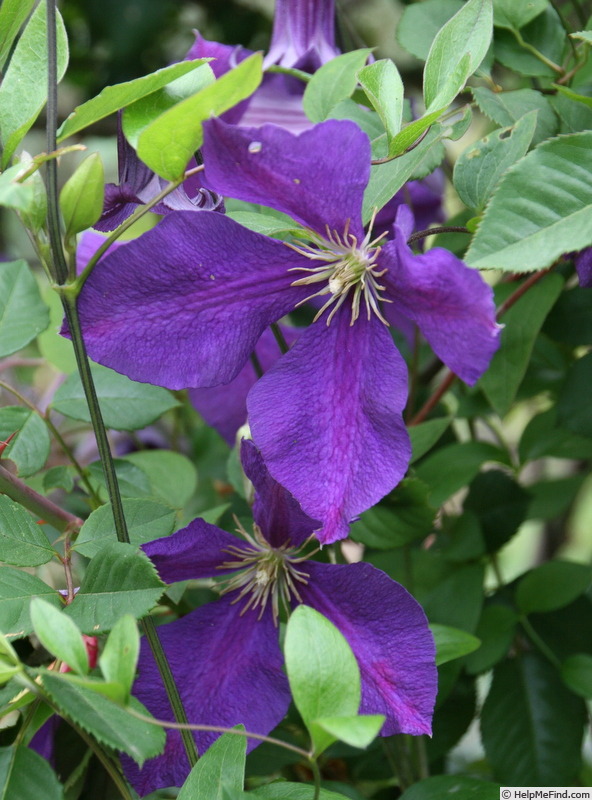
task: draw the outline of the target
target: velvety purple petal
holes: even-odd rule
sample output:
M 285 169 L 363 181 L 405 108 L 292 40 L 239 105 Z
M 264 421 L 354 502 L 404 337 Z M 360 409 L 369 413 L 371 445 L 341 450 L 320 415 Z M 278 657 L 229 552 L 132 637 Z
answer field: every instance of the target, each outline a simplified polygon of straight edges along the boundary
M 257 127 L 270 123 L 289 131 L 294 134 L 298 134 L 313 127 L 313 123 L 308 118 L 304 112 L 302 104 L 302 97 L 303 91 L 297 92 L 291 91 L 295 79 L 286 80 L 286 76 L 278 75 L 266 75 L 258 90 L 252 95 L 244 112 L 238 124 L 242 127 Z
M 406 242 L 406 238 L 399 229 L 394 240 L 384 246 L 379 258 L 380 267 L 389 269 L 382 279 L 386 285 L 393 310 L 415 322 L 439 358 L 466 383 L 473 385 L 487 368 L 493 355 L 499 347 L 500 326 L 495 322 L 495 308 L 492 290 L 476 270 L 471 269 L 450 252 L 441 248 L 433 248 L 424 254 L 414 255 Z
M 438 169 L 423 179 L 406 183 L 380 211 L 376 217 L 374 227 L 377 234 L 390 229 L 394 223 L 398 209 L 402 205 L 406 205 L 412 210 L 415 221 L 415 230 L 427 230 L 433 223 L 442 223 L 445 218 L 442 205 L 445 184 L 444 173 Z
M 258 612 L 251 610 L 240 616 L 241 604 L 231 605 L 232 594 L 215 602 L 201 607 L 179 620 L 157 629 L 168 659 L 190 723 L 231 727 L 240 724 L 253 733 L 268 734 L 283 718 L 291 701 L 287 680 L 282 670 L 283 659 L 278 643 L 278 633 L 269 610 L 258 620 Z M 147 762 L 141 770 L 127 758 L 125 768 L 131 783 L 141 796 L 162 787 L 181 785 L 190 771 L 179 732 L 169 730 L 164 754 Z M 139 663 L 139 674 L 132 691 L 158 719 L 174 720 L 156 665 L 149 648 L 143 640 Z M 198 753 L 203 753 L 221 734 L 211 732 L 195 732 Z M 248 749 L 255 747 L 260 742 L 249 739 Z
M 343 234 L 346 222 L 350 219 L 350 230 L 355 236 L 361 237 L 361 212 L 363 193 L 369 177 L 370 161 L 370 144 L 367 136 L 352 122 L 344 120 L 330 120 L 318 124 L 297 136 L 270 124 L 259 128 L 238 128 L 215 119 L 204 122 L 204 144 L 202 150 L 206 167 L 205 178 L 209 187 L 220 194 L 272 207 L 288 214 L 306 226 L 326 236 L 326 226 Z
M 169 584 L 178 581 L 215 577 L 224 574 L 220 566 L 231 558 L 224 550 L 231 546 L 249 547 L 249 545 L 231 534 L 199 518 L 194 520 L 186 527 L 170 535 L 145 544 L 141 547 L 154 564 L 162 580 Z
M 209 388 L 189 389 L 190 400 L 207 423 L 216 429 L 232 448 L 234 444 L 237 431 L 247 421 L 247 409 L 246 402 L 248 393 L 258 378 L 250 359 L 232 382 L 224 385 Z M 282 354 L 271 329 L 267 329 L 262 335 L 255 348 L 256 355 L 263 370 L 267 371 Z M 295 341 L 300 331 L 285 325 L 279 325 L 288 345 Z
M 76 263 L 78 275 L 82 271 L 90 259 L 101 245 L 105 243 L 106 237 L 99 233 L 97 233 L 92 230 L 87 230 L 79 237 L 76 255 Z M 126 242 L 118 241 L 114 241 L 107 252 L 111 253 L 123 246 L 125 246 Z
M 334 0 L 276 0 L 273 31 L 269 50 L 264 63 L 265 67 L 274 64 L 292 67 L 298 64 L 299 68 L 312 72 L 326 62 L 338 55 L 340 51 L 335 47 L 334 18 L 335 13 Z
M 28 746 L 40 755 L 55 768 L 55 739 L 58 728 L 63 721 L 61 717 L 55 714 L 48 718 L 31 739 Z
M 291 287 L 294 277 L 289 268 L 303 265 L 307 260 L 289 249 L 282 243 L 246 229 L 224 215 L 212 212 L 176 212 L 165 217 L 157 226 L 103 259 L 87 281 L 79 298 L 79 308 L 87 349 L 93 359 L 136 380 L 162 385 L 175 389 L 231 382 L 244 365 L 263 331 L 307 296 L 307 287 Z
M 335 624 L 348 641 L 358 661 L 362 680 L 361 714 L 386 714 L 386 721 L 381 732 L 384 736 L 402 733 L 417 735 L 431 733 L 431 722 L 437 690 L 434 641 L 422 608 L 406 590 L 381 571 L 368 564 L 332 565 L 308 561 L 305 568 L 310 577 L 309 584 L 299 589 L 304 603 L 315 608 Z
M 302 334 L 294 346 L 251 390 L 247 403 L 253 440 L 260 450 L 272 476 L 294 495 L 308 515 L 323 522 L 323 528 L 317 535 L 322 543 L 330 543 L 347 535 L 349 522 L 391 490 L 405 474 L 410 456 L 409 440 L 401 416 L 407 398 L 407 369 L 385 326 L 374 315 L 370 321 L 363 315 L 350 327 L 350 308 L 344 304 L 328 327 L 323 317 Z
M 574 259 L 575 265 L 579 280 L 580 287 L 585 288 L 592 288 L 592 248 L 586 248 L 575 255 Z
M 244 471 L 253 484 L 255 491 L 255 497 L 253 507 L 253 518 L 270 544 L 275 547 L 288 543 L 298 546 L 308 539 L 314 531 L 320 528 L 320 521 L 311 519 L 303 510 L 300 505 L 286 489 L 271 477 L 259 451 L 251 440 L 243 440 L 241 446 L 241 459 Z

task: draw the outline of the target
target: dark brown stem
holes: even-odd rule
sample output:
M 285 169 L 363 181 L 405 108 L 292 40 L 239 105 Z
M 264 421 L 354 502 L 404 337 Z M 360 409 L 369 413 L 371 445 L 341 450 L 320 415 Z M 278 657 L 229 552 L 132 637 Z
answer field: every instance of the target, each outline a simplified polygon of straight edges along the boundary
M 416 241 L 430 236 L 445 233 L 464 233 L 469 234 L 470 232 L 465 226 L 441 226 L 420 231 L 411 235 L 407 241 L 407 244 L 410 245 Z
M 77 531 L 83 526 L 83 520 L 60 508 L 50 500 L 36 492 L 17 477 L 12 475 L 7 469 L 0 465 L 0 492 L 6 495 L 20 504 L 60 531 L 65 532 L 72 532 Z

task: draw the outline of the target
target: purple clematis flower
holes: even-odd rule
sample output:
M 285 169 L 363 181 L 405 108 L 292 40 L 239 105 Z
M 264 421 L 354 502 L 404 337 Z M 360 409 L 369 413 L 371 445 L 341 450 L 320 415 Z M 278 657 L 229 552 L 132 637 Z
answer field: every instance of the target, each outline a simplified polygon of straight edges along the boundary
M 422 608 L 405 589 L 369 564 L 333 565 L 307 560 L 302 551 L 317 524 L 305 515 L 292 497 L 272 479 L 252 442 L 243 440 L 242 457 L 244 468 L 255 487 L 253 535 L 241 530 L 246 542 L 198 518 L 182 531 L 142 546 L 166 582 L 222 576 L 221 598 L 158 630 L 191 723 L 229 727 L 242 723 L 248 731 L 267 735 L 282 720 L 289 706 L 290 694 L 278 641 L 277 617 L 280 604 L 288 608 L 304 603 L 318 610 L 340 628 L 358 660 L 362 681 L 361 714 L 384 714 L 386 718 L 381 734 L 430 734 L 437 683 L 434 643 Z M 182 785 L 189 768 L 178 731 L 168 731 L 164 755 L 148 761 L 141 770 L 126 759 L 128 777 L 141 796 L 163 786 Z M 159 718 L 173 719 L 150 649 L 143 642 L 134 694 Z M 220 734 L 211 732 L 196 732 L 198 751 L 202 753 Z M 249 750 L 259 743 L 249 739 Z
M 139 206 L 148 202 L 164 189 L 168 182 L 158 176 L 139 159 L 135 151 L 124 137 L 120 119 L 118 125 L 118 156 L 119 184 L 107 184 L 105 188 L 104 208 L 100 220 L 93 226 L 98 230 L 105 232 L 112 231 L 125 221 Z M 207 210 L 224 211 L 222 198 L 203 187 L 201 175 L 197 174 L 190 177 L 153 208 L 154 213 L 165 214 L 175 211 L 184 210 L 194 211 Z M 194 161 L 188 168 L 197 166 Z
M 205 124 L 204 152 L 208 185 L 216 192 L 282 210 L 303 225 L 301 246 L 288 244 L 249 231 L 222 214 L 172 214 L 143 236 L 101 260 L 80 294 L 80 313 L 89 354 L 96 360 L 136 379 L 176 388 L 226 384 L 239 373 L 266 327 L 313 296 L 324 301 L 315 321 L 250 391 L 247 405 L 253 437 L 275 479 L 285 485 L 311 517 L 322 522 L 319 539 L 325 544 L 347 536 L 349 522 L 391 490 L 404 476 L 410 457 L 409 441 L 401 415 L 407 398 L 407 371 L 387 329 L 390 312 L 416 323 L 438 356 L 464 381 L 473 384 L 487 367 L 500 342 L 491 289 L 479 275 L 446 250 L 437 248 L 415 256 L 406 243 L 414 222 L 405 206 L 399 209 L 392 240 L 380 246 L 381 236 L 363 232 L 361 217 L 362 200 L 370 169 L 370 142 L 354 122 L 329 120 L 297 136 L 271 125 L 247 130 L 214 119 Z
M 579 280 L 580 287 L 585 288 L 592 288 L 592 248 L 590 247 L 579 252 L 573 256 L 576 270 Z
M 258 379 L 254 365 L 249 360 L 233 381 L 225 385 L 206 388 L 189 389 L 189 397 L 193 405 L 207 423 L 217 431 L 232 448 L 236 442 L 237 431 L 247 422 L 247 395 Z M 277 361 L 281 354 L 279 346 L 271 330 L 267 329 L 263 333 L 256 346 L 254 352 L 263 371 L 267 370 Z M 300 331 L 295 328 L 282 324 L 280 328 L 285 341 L 290 346 L 295 342 Z

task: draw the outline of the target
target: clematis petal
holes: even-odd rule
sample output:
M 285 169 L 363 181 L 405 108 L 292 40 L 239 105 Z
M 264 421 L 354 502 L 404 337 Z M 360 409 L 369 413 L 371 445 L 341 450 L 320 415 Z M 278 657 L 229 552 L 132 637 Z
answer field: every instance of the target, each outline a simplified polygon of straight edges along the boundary
M 466 383 L 473 385 L 487 368 L 493 355 L 499 347 L 500 326 L 495 322 L 495 308 L 492 291 L 476 270 L 471 269 L 450 252 L 441 248 L 433 248 L 424 254 L 414 255 L 407 244 L 405 232 L 398 226 L 394 240 L 384 246 L 380 255 L 380 267 L 389 269 L 382 279 L 386 285 L 392 309 L 416 323 L 440 359 Z
M 592 288 L 592 248 L 589 247 L 574 255 L 574 261 L 579 280 L 580 287 L 585 288 Z
M 352 327 L 350 321 L 351 310 L 344 304 L 328 326 L 323 317 L 303 333 L 293 347 L 251 390 L 247 402 L 253 440 L 260 450 L 272 476 L 294 495 L 308 515 L 323 522 L 323 528 L 317 535 L 321 543 L 329 543 L 346 536 L 351 519 L 375 503 L 398 483 L 405 473 L 410 457 L 409 439 L 401 417 L 407 395 L 407 369 L 384 325 L 374 316 L 369 320 L 362 314 Z
M 274 25 L 269 50 L 264 63 L 265 67 L 275 64 L 290 67 L 297 66 L 301 69 L 313 72 L 326 62 L 340 54 L 335 44 L 334 21 L 335 9 L 333 0 L 277 0 L 274 15 Z
M 223 572 L 218 568 L 229 558 L 225 549 L 232 545 L 236 546 L 239 540 L 231 534 L 199 518 L 194 520 L 187 526 L 169 536 L 158 539 L 143 545 L 142 548 L 152 561 L 157 569 L 161 578 L 167 583 L 219 576 Z M 240 541 L 240 547 L 248 548 L 249 545 Z
M 217 193 L 250 202 L 266 205 L 286 213 L 306 226 L 326 236 L 326 227 L 342 233 L 349 219 L 351 234 L 362 238 L 361 213 L 363 193 L 369 178 L 370 160 L 370 145 L 368 137 L 353 122 L 342 120 L 327 120 L 297 136 L 274 125 L 265 125 L 260 128 L 238 128 L 215 118 L 204 123 L 204 143 L 202 151 L 206 166 L 205 183 Z
M 258 379 L 250 359 L 232 382 L 225 385 L 207 388 L 189 389 L 189 397 L 194 406 L 209 425 L 215 428 L 230 446 L 234 445 L 237 431 L 247 420 L 246 400 L 249 391 Z M 268 370 L 282 354 L 270 328 L 262 334 L 255 348 L 255 353 L 263 370 Z M 285 340 L 289 346 L 295 341 L 299 333 L 297 329 L 284 325 L 280 325 Z
M 93 359 L 136 380 L 162 385 L 175 389 L 231 382 L 244 365 L 264 329 L 286 313 L 308 295 L 307 287 L 292 287 L 293 274 L 287 270 L 309 262 L 280 242 L 250 231 L 220 213 L 173 212 L 151 230 L 101 260 L 87 281 L 80 296 L 79 307 L 87 349 Z
M 303 602 L 317 609 L 338 627 L 349 643 L 358 661 L 362 680 L 361 714 L 385 714 L 387 719 L 380 734 L 387 736 L 400 733 L 431 734 L 431 721 L 437 690 L 434 641 L 421 606 L 402 586 L 371 565 L 363 563 L 336 565 L 308 562 L 309 583 L 300 589 Z
M 270 609 L 259 619 L 259 614 L 251 609 L 241 616 L 239 604 L 232 605 L 232 594 L 220 600 L 200 607 L 185 617 L 157 629 L 190 723 L 230 727 L 243 723 L 247 731 L 266 735 L 284 718 L 290 701 L 287 679 L 282 670 L 283 660 Z M 190 770 L 178 731 L 168 731 L 164 754 L 145 763 L 141 770 L 129 759 L 125 760 L 126 774 L 141 797 L 159 788 L 182 785 Z M 156 718 L 169 720 L 173 718 L 156 665 L 147 644 L 143 640 L 140 654 L 138 675 L 133 692 Z M 221 734 L 213 732 L 195 732 L 198 751 L 201 755 Z M 259 742 L 249 738 L 248 749 L 255 747 Z
M 297 501 L 285 488 L 271 477 L 259 451 L 251 440 L 242 439 L 241 448 L 241 461 L 246 475 L 252 481 L 255 491 L 255 498 L 253 506 L 253 518 L 270 544 L 276 548 L 288 542 L 294 545 L 301 545 L 320 526 L 320 522 L 306 515 Z

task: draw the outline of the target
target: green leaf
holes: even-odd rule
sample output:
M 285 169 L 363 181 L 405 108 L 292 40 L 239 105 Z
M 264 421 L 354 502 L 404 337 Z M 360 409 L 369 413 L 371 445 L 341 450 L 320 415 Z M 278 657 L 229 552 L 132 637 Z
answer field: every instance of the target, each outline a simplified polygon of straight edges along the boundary
M 65 608 L 64 613 L 71 617 L 84 633 L 93 634 L 111 629 L 120 617 L 128 613 L 137 619 L 147 614 L 161 595 L 164 587 L 149 559 L 132 545 L 117 542 L 105 546 L 90 562 L 80 588 L 73 602 Z
M 558 137 L 542 144 L 507 171 L 503 177 L 487 208 L 465 259 L 472 266 L 480 268 L 495 267 L 500 269 L 521 272 L 548 267 L 560 256 L 567 252 L 582 249 L 592 243 L 592 185 L 587 177 L 592 168 L 592 132 L 586 132 Z
M 398 156 L 404 153 L 414 145 L 427 130 L 435 123 L 442 114 L 446 107 L 443 107 L 424 115 L 408 124 L 389 141 L 389 156 Z
M 0 567 L 0 628 L 6 637 L 21 637 L 29 634 L 32 630 L 29 612 L 30 601 L 36 597 L 41 597 L 56 607 L 61 608 L 62 604 L 57 592 L 38 578 L 34 576 L 12 567 Z
M 462 775 L 439 775 L 419 781 L 408 789 L 400 796 L 400 800 L 445 800 L 449 798 L 453 800 L 500 800 L 500 784 L 488 782 L 483 780 Z
M 482 112 L 499 126 L 510 126 L 532 110 L 538 111 L 537 124 L 532 142 L 533 146 L 555 134 L 558 127 L 558 119 L 549 102 L 545 96 L 532 89 L 523 89 L 496 93 L 484 87 L 471 88 L 474 98 Z
M 44 184 L 40 175 L 37 171 L 23 182 L 19 179 L 27 172 L 29 161 L 23 152 L 20 162 L 5 170 L 0 176 L 0 206 L 8 207 L 20 212 L 23 222 L 31 227 L 34 231 L 38 231 L 43 225 L 47 211 L 47 201 Z
M 122 459 L 114 459 L 114 464 L 120 491 L 123 497 L 147 497 L 151 494 L 148 478 L 144 471 L 138 467 Z M 91 480 L 97 483 L 101 490 L 99 496 L 107 502 L 108 495 L 102 463 L 98 461 L 90 464 L 87 469 Z
M 47 427 L 36 412 L 24 407 L 16 406 L 8 406 L 0 409 L 0 440 L 6 441 L 11 434 L 16 433 L 3 453 L 3 458 L 8 458 L 16 463 L 20 477 L 27 477 L 42 469 L 49 455 L 50 443 Z
M 557 418 L 560 425 L 566 429 L 581 436 L 592 438 L 592 411 L 589 394 L 592 376 L 592 353 L 588 353 L 573 364 L 568 373 L 566 381 L 559 396 L 557 406 Z
M 256 53 L 242 61 L 239 65 L 220 77 L 212 84 L 186 100 L 180 102 L 161 115 L 144 129 L 138 139 L 137 150 L 138 156 L 159 175 L 170 180 L 175 180 L 181 177 L 194 153 L 201 145 L 203 141 L 202 123 L 210 117 L 219 115 L 252 94 L 258 87 L 262 78 L 262 58 L 260 53 Z
M 130 615 L 124 615 L 114 625 L 109 635 L 99 660 L 100 669 L 106 681 L 119 684 L 123 689 L 119 700 L 127 704 L 135 677 L 140 645 L 140 638 L 135 619 Z
M 158 90 L 180 77 L 198 68 L 205 63 L 204 59 L 189 61 L 183 61 L 134 80 L 106 87 L 97 96 L 77 107 L 73 111 L 63 123 L 58 132 L 58 142 L 125 107 Z
M 494 26 L 509 28 L 514 28 L 518 29 L 527 24 L 546 9 L 548 5 L 548 0 L 524 0 L 518 3 L 513 0 L 493 0 L 494 22 Z
M 20 142 L 35 121 L 46 101 L 48 80 L 46 32 L 46 1 L 42 0 L 33 13 L 16 46 L 0 87 L 0 139 L 4 149 L 1 162 L 2 170 L 6 167 Z M 68 59 L 68 50 L 67 37 L 62 18 L 57 11 L 57 80 L 61 80 L 66 70 Z
M 275 215 L 267 214 L 262 212 L 242 211 L 229 211 L 226 215 L 243 226 L 262 234 L 273 237 L 293 231 L 296 226 L 293 220 L 289 218 L 280 219 Z
M 592 698 L 592 655 L 582 653 L 570 656 L 563 662 L 561 670 L 561 676 L 566 686 L 573 692 L 585 698 Z
M 144 450 L 129 454 L 125 457 L 125 461 L 142 469 L 149 479 L 151 494 L 157 499 L 166 503 L 173 508 L 182 509 L 195 492 L 198 480 L 197 470 L 191 461 L 182 454 L 167 450 Z
M 495 36 L 494 50 L 496 60 L 505 66 L 525 76 L 539 76 L 553 78 L 558 78 L 557 71 L 534 54 L 528 47 L 533 48 L 555 64 L 561 64 L 565 45 L 565 30 L 560 17 L 554 8 L 548 6 L 544 11 L 519 32 L 525 44 L 524 46 L 518 42 L 514 33 L 507 30 L 497 29 Z
M 43 476 L 43 490 L 48 493 L 55 489 L 60 488 L 67 492 L 71 492 L 74 487 L 74 468 L 70 465 L 60 465 L 47 470 Z
M 454 185 L 462 201 L 470 208 L 481 209 L 489 198 L 500 178 L 509 167 L 526 154 L 534 133 L 538 113 L 533 111 L 525 115 L 515 125 L 495 131 L 467 148 L 457 159 L 454 169 Z
M 484 608 L 475 633 L 481 642 L 481 646 L 465 660 L 465 669 L 471 674 L 477 674 L 488 671 L 506 655 L 514 638 L 518 616 L 511 608 L 496 603 L 492 603 Z
M 492 685 L 482 711 L 481 724 L 482 738 L 488 761 L 504 786 L 571 786 L 575 781 L 581 765 L 580 751 L 585 715 L 584 703 L 565 688 L 556 669 L 536 653 L 525 653 L 519 658 L 503 662 L 495 668 Z
M 0 800 L 58 800 L 63 800 L 63 788 L 48 761 L 27 746 L 13 746 L 0 748 Z
M 283 781 L 268 784 L 260 787 L 249 793 L 249 795 L 260 800 L 311 800 L 312 794 L 312 786 L 301 783 L 295 783 Z M 340 794 L 321 788 L 320 792 L 318 796 L 319 800 L 344 800 L 344 795 Z
M 376 549 L 389 549 L 402 546 L 418 539 L 424 538 L 431 532 L 436 512 L 428 503 L 428 487 L 417 479 L 410 478 L 402 481 L 396 489 L 380 504 L 364 512 L 356 523 L 352 526 L 351 533 L 352 538 Z
M 416 469 L 417 476 L 430 487 L 429 501 L 434 507 L 438 507 L 457 491 L 469 483 L 477 474 L 484 463 L 491 461 L 507 463 L 508 457 L 502 450 L 488 443 L 482 442 L 468 442 L 448 445 L 438 450 L 432 455 L 428 456 Z
M 478 516 L 486 547 L 487 552 L 492 553 L 497 551 L 515 534 L 526 517 L 531 496 L 512 478 L 503 471 L 496 469 L 490 469 L 477 475 L 472 482 L 463 507 Z
M 527 615 L 533 612 L 547 612 L 564 607 L 586 591 L 592 581 L 592 566 L 566 561 L 554 560 L 545 563 L 528 572 L 519 582 L 516 592 L 516 602 L 520 610 Z
M 545 320 L 543 332 L 555 341 L 574 346 L 587 344 L 592 346 L 592 292 L 582 288 L 577 287 L 562 293 Z
M 99 153 L 94 153 L 84 159 L 64 185 L 60 193 L 60 208 L 64 221 L 66 239 L 90 227 L 100 218 L 103 209 L 104 193 L 104 169 Z
M 484 570 L 481 564 L 462 565 L 435 583 L 434 587 L 430 593 L 423 597 L 422 604 L 431 624 L 435 623 L 461 629 L 470 633 L 474 633 L 480 616 L 483 599 L 483 584 Z
M 135 430 L 145 427 L 153 422 L 165 412 L 179 405 L 177 401 L 169 391 L 160 387 L 136 382 L 110 369 L 96 365 L 92 369 L 93 376 L 104 420 L 106 426 L 118 430 Z M 52 405 L 55 410 L 71 418 L 90 422 L 90 415 L 83 387 L 78 373 L 69 376 L 56 392 Z
M 436 665 L 438 666 L 452 660 L 460 658 L 478 649 L 481 643 L 478 638 L 462 630 L 452 627 L 440 624 L 432 623 L 430 626 L 436 646 Z
M 160 387 L 132 381 L 125 376 L 107 368 L 95 365 L 92 370 L 106 425 L 117 430 L 135 430 L 146 426 L 170 409 L 180 405 L 169 391 Z M 55 395 L 53 407 L 64 415 L 90 422 L 90 417 L 83 389 L 77 374 L 68 378 Z
M 410 427 L 408 430 L 410 436 L 412 448 L 412 453 L 411 464 L 427 453 L 438 441 L 449 426 L 451 422 L 451 417 L 444 417 L 435 419 Z
M 493 13 L 491 0 L 468 0 L 460 10 L 440 29 L 433 42 L 426 61 L 424 72 L 424 99 L 428 111 L 448 105 L 464 86 L 467 77 L 474 73 L 484 59 L 491 41 L 493 29 Z M 449 78 L 453 75 L 457 78 L 452 84 Z M 462 65 L 465 58 L 467 65 Z
M 309 119 L 313 122 L 320 122 L 328 118 L 331 111 L 339 102 L 351 96 L 357 84 L 357 74 L 363 67 L 372 51 L 370 48 L 363 48 L 336 57 L 327 62 L 315 72 L 306 86 L 303 97 L 303 109 Z
M 389 59 L 382 59 L 358 70 L 358 80 L 382 121 L 386 131 L 389 145 L 388 150 L 388 155 L 395 155 L 396 151 L 391 148 L 392 141 L 401 128 L 404 96 L 404 86 L 399 73 L 393 61 Z
M 364 749 L 376 738 L 385 721 L 385 715 L 360 715 L 348 717 L 340 716 L 318 718 L 314 724 L 339 740 L 354 747 Z
M 88 674 L 90 668 L 87 651 L 82 636 L 75 623 L 66 614 L 38 597 L 31 601 L 30 612 L 31 621 L 35 632 L 42 645 L 51 653 L 61 660 L 77 673 L 83 675 Z
M 529 289 L 503 317 L 504 327 L 501 336 L 501 344 L 499 349 L 494 355 L 487 371 L 480 380 L 479 384 L 494 410 L 502 417 L 506 415 L 510 409 L 526 372 L 537 336 L 547 315 L 561 293 L 565 281 L 559 274 L 549 274 Z
M 234 734 L 226 733 L 216 740 L 212 746 L 202 755 L 191 771 L 178 795 L 178 800 L 225 800 L 225 791 L 232 797 L 243 790 L 246 756 L 246 737 Z M 244 730 L 244 726 L 237 726 L 237 730 Z
M 124 499 L 122 502 L 131 544 L 137 547 L 147 542 L 170 535 L 175 524 L 175 512 L 170 508 L 148 499 Z M 116 537 L 111 504 L 105 504 L 92 512 L 85 522 L 72 548 L 88 558 L 93 558 L 107 545 L 115 541 Z
M 325 731 L 316 724 L 317 719 L 325 717 L 350 717 L 357 714 L 361 696 L 360 672 L 355 658 L 345 638 L 335 626 L 317 611 L 304 605 L 299 605 L 290 616 L 287 626 L 284 648 L 287 672 L 293 699 L 311 736 L 315 752 L 320 753 L 337 738 Z
M 530 505 L 528 513 L 528 519 L 554 520 L 567 511 L 584 482 L 586 475 L 582 473 L 559 479 L 546 481 L 541 481 L 527 487 L 532 499 Z
M 31 10 L 35 4 L 35 0 L 4 0 L 0 6 L 0 70 L 2 70 L 4 63 L 10 52 L 13 43 L 21 27 L 27 18 Z
M 44 688 L 63 713 L 100 742 L 110 747 L 127 753 L 141 766 L 146 759 L 154 757 L 162 752 L 165 742 L 165 733 L 162 727 L 136 719 L 124 709 L 102 695 L 76 685 L 63 676 L 44 670 L 42 679 Z M 131 708 L 149 717 L 149 712 L 133 697 Z
M 49 325 L 49 313 L 40 296 L 37 284 L 25 261 L 20 260 L 0 264 L 0 358 L 22 349 Z
M 37 342 L 41 355 L 61 372 L 69 374 L 77 370 L 76 359 L 74 353 L 72 342 L 58 333 L 64 316 L 63 307 L 58 295 L 50 286 L 43 291 L 43 298 L 49 308 L 50 324 L 46 330 L 38 336 Z
M 429 156 L 431 149 L 440 142 L 442 131 L 440 125 L 434 125 L 419 145 L 409 152 L 389 162 L 371 167 L 370 178 L 364 194 L 363 211 L 364 225 L 369 222 L 375 209 L 380 210 L 420 167 Z
M 422 60 L 426 60 L 434 39 L 439 31 L 463 6 L 462 0 L 425 0 L 421 2 L 406 6 L 398 26 L 396 35 L 399 42 L 408 52 Z
M 167 111 L 179 102 L 185 100 L 205 88 L 216 80 L 214 73 L 207 63 L 197 69 L 177 79 L 168 85 L 137 101 L 125 109 L 122 122 L 124 134 L 134 149 L 143 130 L 163 113 Z
M 38 525 L 34 524 L 30 516 L 22 507 L 8 499 L 5 495 L 0 495 L 0 561 L 24 567 L 36 566 L 47 563 L 53 556 L 54 552 L 43 531 Z

